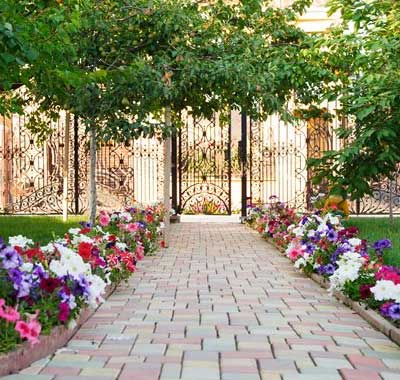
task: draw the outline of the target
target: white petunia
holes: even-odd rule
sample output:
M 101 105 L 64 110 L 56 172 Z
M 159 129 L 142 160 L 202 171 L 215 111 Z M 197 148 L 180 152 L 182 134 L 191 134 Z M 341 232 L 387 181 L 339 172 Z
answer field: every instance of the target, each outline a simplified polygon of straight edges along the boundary
M 94 227 L 94 230 L 102 234 L 104 234 L 104 231 L 100 225 L 98 225 Z
M 348 280 L 351 281 L 355 281 L 359 276 L 359 272 L 362 266 L 362 262 L 356 261 L 339 260 L 337 263 L 339 267 L 335 271 L 329 278 L 330 282 L 330 291 L 335 290 L 340 290 Z
M 294 267 L 297 269 L 299 269 L 305 266 L 306 266 L 306 260 L 302 257 L 298 258 L 294 264 Z
M 399 298 L 400 285 L 395 285 L 392 281 L 388 280 L 378 280 L 375 285 L 375 286 L 371 288 L 371 292 L 374 294 L 374 298 L 379 301 L 391 300 L 397 298 Z
M 89 294 L 87 297 L 87 301 L 90 306 L 95 307 L 100 303 L 104 302 L 104 300 L 103 296 L 105 293 L 106 284 L 104 280 L 99 277 L 99 276 L 91 274 L 87 276 L 87 279 L 90 285 L 89 286 Z
M 128 246 L 126 243 L 121 242 L 117 242 L 116 245 L 117 248 L 124 251 L 125 250 L 127 250 Z
M 28 272 L 28 273 L 32 271 L 33 267 L 33 263 L 28 262 L 24 262 L 20 268 L 23 271 Z
M 91 268 L 89 263 L 85 263 L 80 255 L 79 255 L 73 250 L 63 246 L 57 245 L 56 247 L 60 253 L 60 260 L 52 260 L 49 267 L 51 271 L 55 273 L 58 277 L 69 275 L 77 279 L 82 274 L 87 275 L 91 274 Z
M 325 217 L 325 222 L 329 222 L 332 225 L 340 225 L 340 218 L 331 214 L 327 214 Z
M 344 252 L 340 260 L 343 260 L 357 262 L 363 263 L 365 262 L 365 258 L 360 255 L 359 253 L 351 251 L 347 251 L 349 252 Z
M 51 254 L 54 253 L 55 249 L 53 242 L 46 245 L 47 246 L 42 246 L 41 248 L 42 252 Z
M 304 233 L 303 228 L 300 226 L 297 227 L 292 230 L 292 233 L 297 237 L 302 236 Z
M 351 244 L 351 246 L 355 247 L 359 246 L 362 242 L 362 240 L 358 238 L 352 238 L 348 240 L 349 244 Z
M 128 212 L 122 212 L 119 216 L 121 220 L 124 220 L 125 222 L 129 222 L 133 219 L 130 213 Z
M 9 245 L 14 247 L 17 246 L 22 248 L 23 249 L 24 249 L 34 244 L 33 240 L 30 239 L 21 235 L 19 235 L 15 236 L 9 237 Z
M 69 234 L 74 235 L 79 235 L 81 230 L 80 228 L 71 228 L 68 230 Z
M 317 232 L 321 233 L 325 233 L 329 231 L 329 230 L 328 226 L 324 223 L 322 223 L 318 225 Z
M 307 237 L 310 238 L 314 237 L 316 233 L 317 232 L 313 229 L 309 230 L 307 233 Z
M 77 245 L 82 242 L 86 242 L 92 244 L 94 243 L 94 240 L 88 236 L 83 234 L 79 234 L 74 236 L 71 242 L 73 245 Z

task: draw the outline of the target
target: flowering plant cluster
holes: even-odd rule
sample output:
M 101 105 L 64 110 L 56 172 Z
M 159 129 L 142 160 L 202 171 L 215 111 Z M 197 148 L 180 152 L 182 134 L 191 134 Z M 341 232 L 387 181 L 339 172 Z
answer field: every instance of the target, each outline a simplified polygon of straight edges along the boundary
M 7 352 L 26 339 L 33 345 L 38 342 L 40 332 L 49 333 L 54 326 L 62 324 L 72 328 L 83 307 L 95 307 L 104 300 L 107 285 L 125 280 L 135 271 L 137 262 L 157 248 L 162 225 L 163 211 L 161 205 L 153 207 L 133 207 L 121 212 L 101 212 L 98 218 L 98 224 L 94 226 L 82 222 L 79 227 L 70 229 L 63 238 L 57 239 L 44 246 L 35 243 L 30 239 L 20 235 L 9 238 L 8 244 L 0 240 L 0 352 Z
M 295 209 L 288 206 L 278 200 L 276 196 L 271 196 L 269 204 L 250 206 L 248 210 L 247 223 L 248 223 L 266 238 L 273 238 L 275 244 L 281 247 L 285 247 L 289 241 L 287 230 L 289 226 L 295 224 L 299 221 L 300 217 L 296 212 Z
M 400 325 L 400 268 L 385 265 L 383 261 L 383 251 L 392 247 L 389 239 L 382 239 L 372 243 L 359 238 L 359 230 L 355 227 L 347 227 L 341 213 L 325 209 L 299 215 L 287 206 L 274 199 L 270 204 L 262 206 L 252 207 L 249 212 L 248 222 L 265 237 L 273 241 L 293 263 L 296 268 L 309 274 L 317 273 L 329 279 L 330 285 L 330 291 L 340 291 L 353 300 L 363 302 L 397 325 Z

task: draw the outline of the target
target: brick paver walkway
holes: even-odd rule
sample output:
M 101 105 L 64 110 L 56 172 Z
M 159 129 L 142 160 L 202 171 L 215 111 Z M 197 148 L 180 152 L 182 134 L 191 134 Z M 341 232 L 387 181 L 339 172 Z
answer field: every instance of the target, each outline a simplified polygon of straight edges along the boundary
M 238 224 L 203 224 L 183 223 L 173 226 L 171 247 L 154 257 L 146 258 L 127 286 L 122 285 L 83 327 L 65 349 L 60 350 L 51 360 L 43 360 L 17 375 L 8 378 L 36 380 L 179 380 L 302 380 L 334 380 L 339 379 L 372 380 L 378 379 L 391 380 L 400 379 L 400 348 L 348 309 L 334 300 L 320 287 L 293 270 L 292 265 L 252 231 Z

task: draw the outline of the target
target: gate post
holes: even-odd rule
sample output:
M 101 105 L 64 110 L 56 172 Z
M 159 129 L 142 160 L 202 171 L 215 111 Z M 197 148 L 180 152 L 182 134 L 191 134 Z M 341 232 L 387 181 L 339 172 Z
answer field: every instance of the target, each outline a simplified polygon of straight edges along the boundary
M 4 213 L 11 212 L 9 208 L 11 201 L 11 193 L 12 171 L 12 148 L 13 150 L 12 141 L 12 130 L 13 126 L 12 115 L 9 119 L 7 116 L 3 115 L 3 154 L 2 181 L 2 197 L 3 209 Z
M 70 113 L 66 111 L 65 120 L 65 126 L 64 145 L 63 168 L 62 173 L 63 171 L 63 220 L 65 223 L 68 219 L 69 203 L 68 195 L 69 185 L 69 157 L 70 135 Z
M 169 239 L 170 217 L 170 186 L 171 164 L 171 137 L 167 137 L 164 141 L 164 200 L 163 200 L 165 212 L 164 225 L 164 231 L 163 231 L 165 247 L 169 247 Z M 167 106 L 165 110 L 165 123 L 166 127 L 171 127 L 171 108 Z
M 171 175 L 172 185 L 171 183 L 172 189 L 171 188 L 172 193 L 172 207 L 176 213 L 178 212 L 177 207 L 178 209 L 177 190 L 177 135 L 175 131 L 172 135 L 171 140 Z
M 241 194 L 242 198 L 241 203 L 241 217 L 242 221 L 247 215 L 247 117 L 246 113 L 242 111 L 241 118 L 241 139 L 239 147 L 240 147 L 240 153 L 239 151 L 240 156 L 241 170 Z
M 74 210 L 75 214 L 79 214 L 79 198 L 80 194 L 79 185 L 79 131 L 78 118 L 75 114 L 74 117 L 74 192 L 73 190 L 74 198 Z

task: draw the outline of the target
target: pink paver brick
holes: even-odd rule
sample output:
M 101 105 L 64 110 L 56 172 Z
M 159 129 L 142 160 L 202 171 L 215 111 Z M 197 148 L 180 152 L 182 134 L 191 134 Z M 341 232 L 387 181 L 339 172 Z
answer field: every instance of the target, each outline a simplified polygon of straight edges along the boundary
M 381 359 L 370 357 L 365 356 L 361 355 L 351 354 L 349 356 L 348 354 L 348 359 L 355 368 L 374 368 L 377 370 L 379 370 L 386 367 L 385 366 Z
M 57 375 L 59 376 L 63 375 L 67 376 L 69 375 L 71 376 L 78 375 L 81 370 L 80 368 L 57 367 L 45 367 L 40 373 L 40 374 L 47 375 Z
M 343 377 L 344 380 L 380 380 L 381 378 L 377 372 L 372 371 L 364 369 L 341 369 L 340 372 Z

